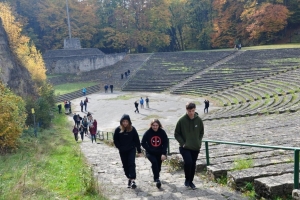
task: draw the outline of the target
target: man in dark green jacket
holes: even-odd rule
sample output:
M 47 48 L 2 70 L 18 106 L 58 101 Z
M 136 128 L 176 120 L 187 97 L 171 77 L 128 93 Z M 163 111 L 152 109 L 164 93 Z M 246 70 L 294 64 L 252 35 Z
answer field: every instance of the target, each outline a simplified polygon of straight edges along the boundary
M 180 146 L 179 149 L 184 161 L 185 181 L 185 186 L 193 189 L 197 188 L 196 187 L 193 182 L 196 167 L 196 163 L 201 146 L 202 140 L 204 133 L 204 128 L 203 123 L 201 119 L 195 111 L 196 107 L 194 103 L 191 102 L 186 104 L 186 114 L 181 117 L 177 122 L 174 135 Z

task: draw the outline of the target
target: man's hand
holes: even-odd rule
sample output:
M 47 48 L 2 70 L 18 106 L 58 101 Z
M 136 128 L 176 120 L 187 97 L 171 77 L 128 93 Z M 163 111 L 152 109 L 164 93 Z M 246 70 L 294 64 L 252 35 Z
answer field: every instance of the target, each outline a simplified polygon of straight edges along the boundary
M 167 156 L 165 155 L 161 155 L 161 160 L 163 161 L 167 159 Z

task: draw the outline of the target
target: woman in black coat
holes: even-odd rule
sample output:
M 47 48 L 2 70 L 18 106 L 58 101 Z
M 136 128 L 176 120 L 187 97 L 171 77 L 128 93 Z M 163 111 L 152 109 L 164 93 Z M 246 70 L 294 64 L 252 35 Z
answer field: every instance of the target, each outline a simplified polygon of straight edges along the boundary
M 138 134 L 136 130 L 132 125 L 129 115 L 125 114 L 121 118 L 120 122 L 120 126 L 115 129 L 114 136 L 113 138 L 115 146 L 118 148 L 120 156 L 123 166 L 125 174 L 128 179 L 128 188 L 130 188 L 134 189 L 137 187 L 135 182 L 136 176 L 136 168 L 135 162 L 136 152 L 137 150 L 140 156 L 141 154 L 141 149 L 140 142 Z

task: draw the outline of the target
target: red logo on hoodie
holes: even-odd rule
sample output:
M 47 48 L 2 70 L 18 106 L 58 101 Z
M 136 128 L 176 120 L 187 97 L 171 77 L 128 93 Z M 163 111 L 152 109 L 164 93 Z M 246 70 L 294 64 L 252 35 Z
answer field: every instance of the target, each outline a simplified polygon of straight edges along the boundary
M 153 136 L 151 139 L 151 144 L 153 147 L 157 147 L 161 145 L 161 138 L 158 136 Z

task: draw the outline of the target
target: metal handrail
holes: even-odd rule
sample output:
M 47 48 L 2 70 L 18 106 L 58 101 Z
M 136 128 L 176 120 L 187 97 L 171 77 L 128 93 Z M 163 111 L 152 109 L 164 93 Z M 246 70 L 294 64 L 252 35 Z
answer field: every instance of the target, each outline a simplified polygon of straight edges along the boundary
M 209 152 L 209 148 L 208 143 L 212 143 L 223 144 L 241 146 L 246 146 L 260 148 L 276 149 L 289 150 L 293 150 L 294 152 L 294 189 L 299 189 L 299 155 L 300 147 L 295 147 L 275 146 L 263 145 L 257 144 L 241 143 L 224 141 L 214 140 L 205 139 L 201 141 L 205 143 L 206 159 L 206 163 L 208 167 L 210 165 Z M 170 155 L 170 143 L 168 143 L 168 155 Z M 168 139 L 175 139 L 175 137 L 168 137 Z M 110 132 L 107 132 L 107 141 L 108 139 L 108 133 Z M 139 135 L 140 137 L 144 135 Z M 111 134 L 113 135 L 112 131 Z

